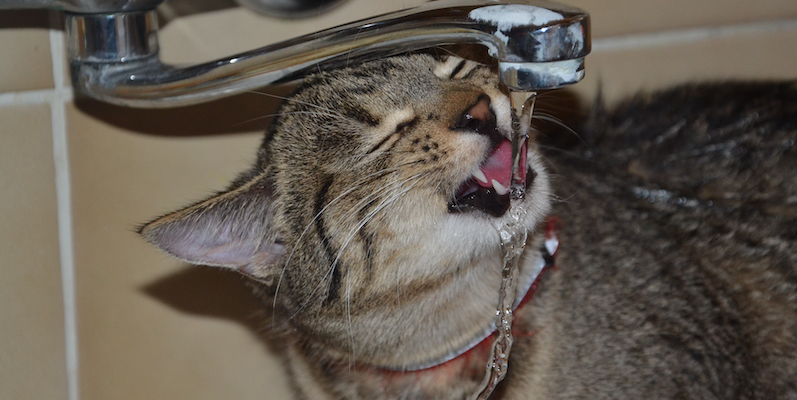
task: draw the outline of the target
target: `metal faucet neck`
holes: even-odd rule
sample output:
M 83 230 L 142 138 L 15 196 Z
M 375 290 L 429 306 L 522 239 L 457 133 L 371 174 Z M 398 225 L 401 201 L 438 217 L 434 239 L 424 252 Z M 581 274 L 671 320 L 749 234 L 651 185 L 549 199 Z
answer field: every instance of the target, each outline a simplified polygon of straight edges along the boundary
M 190 105 L 240 93 L 260 87 L 299 78 L 306 73 L 437 46 L 452 44 L 480 44 L 487 47 L 490 55 L 498 61 L 501 81 L 512 90 L 531 91 L 561 87 L 580 81 L 584 74 L 584 58 L 590 51 L 589 15 L 581 9 L 535 0 L 442 0 L 348 24 L 203 64 L 179 68 L 163 64 L 158 59 L 157 22 L 154 10 L 140 11 L 145 5 L 156 6 L 161 0 L 39 0 L 41 6 L 66 10 L 66 30 L 73 83 L 78 93 L 113 104 L 145 108 Z M 38 2 L 29 0 L 11 0 L 0 4 L 0 9 L 24 3 L 27 9 Z M 112 4 L 122 8 L 108 12 Z

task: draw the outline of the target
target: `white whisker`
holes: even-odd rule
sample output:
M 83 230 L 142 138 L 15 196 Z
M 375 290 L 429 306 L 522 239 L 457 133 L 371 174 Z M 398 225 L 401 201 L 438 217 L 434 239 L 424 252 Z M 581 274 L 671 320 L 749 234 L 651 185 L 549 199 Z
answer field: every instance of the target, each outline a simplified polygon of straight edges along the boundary
M 581 154 L 571 151 L 566 150 L 555 146 L 551 146 L 539 144 L 536 145 L 541 149 L 544 149 L 550 151 L 568 155 L 569 156 L 583 160 L 587 160 L 588 158 Z
M 297 100 L 294 98 L 276 95 L 263 92 L 253 91 L 249 92 L 254 94 L 266 96 L 279 99 L 293 103 L 298 104 L 304 105 L 317 108 L 321 110 L 329 112 L 329 113 L 338 115 L 342 117 L 346 118 L 345 115 L 341 114 L 335 110 L 327 107 L 323 107 L 319 105 L 304 101 Z
M 533 115 L 532 118 L 537 120 L 548 121 L 562 127 L 563 128 L 578 138 L 582 143 L 586 144 L 579 134 L 575 130 L 568 126 L 562 121 L 554 116 L 541 113 L 538 112 Z
M 239 122 L 232 126 L 248 124 L 252 122 L 269 118 L 274 117 L 281 117 L 287 115 L 300 115 L 304 114 L 311 115 L 322 115 L 341 120 L 348 120 L 348 118 L 342 115 L 334 114 L 325 112 L 313 111 L 294 111 L 290 112 L 281 112 L 263 115 L 258 117 L 251 118 L 247 120 Z

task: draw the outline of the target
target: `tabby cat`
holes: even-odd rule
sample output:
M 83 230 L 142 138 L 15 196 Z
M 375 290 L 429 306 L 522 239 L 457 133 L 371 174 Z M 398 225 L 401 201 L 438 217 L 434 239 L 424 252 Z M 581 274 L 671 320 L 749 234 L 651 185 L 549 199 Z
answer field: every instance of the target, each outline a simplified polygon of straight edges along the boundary
M 300 399 L 466 399 L 473 395 L 484 375 L 501 276 L 501 252 L 495 223 L 506 217 L 509 173 L 508 138 L 513 125 L 508 98 L 491 69 L 471 61 L 416 54 L 385 59 L 310 76 L 284 105 L 259 151 L 257 163 L 222 193 L 142 226 L 140 234 L 166 252 L 192 263 L 236 269 L 247 277 L 266 307 L 275 309 L 275 333 L 286 343 L 292 381 Z M 576 141 L 561 141 L 543 133 L 547 146 L 528 145 L 524 223 L 531 234 L 521 263 L 510 372 L 491 399 L 797 399 L 797 87 L 794 83 L 693 85 L 630 100 L 609 114 L 597 106 Z M 557 235 L 562 249 L 543 245 Z

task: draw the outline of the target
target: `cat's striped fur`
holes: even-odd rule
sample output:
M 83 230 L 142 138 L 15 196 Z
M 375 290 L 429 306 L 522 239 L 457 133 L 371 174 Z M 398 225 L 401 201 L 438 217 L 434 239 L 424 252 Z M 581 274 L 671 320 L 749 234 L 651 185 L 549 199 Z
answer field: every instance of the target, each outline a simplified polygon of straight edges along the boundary
M 440 60 L 427 55 L 409 55 L 310 76 L 285 105 L 260 150 L 257 164 L 223 193 L 142 226 L 141 234 L 166 251 L 189 262 L 233 268 L 250 277 L 267 307 L 273 306 L 289 348 L 291 373 L 300 396 L 309 399 L 461 399 L 470 397 L 484 373 L 484 354 L 469 354 L 436 368 L 407 372 L 447 359 L 483 336 L 491 325 L 500 281 L 500 252 L 494 216 L 478 209 L 454 214 L 450 204 L 512 126 L 508 100 L 491 69 L 453 56 Z M 797 283 L 794 204 L 797 194 L 794 116 L 771 109 L 795 111 L 797 92 L 792 84 L 777 87 L 779 95 L 744 103 L 723 86 L 707 86 L 635 102 L 615 114 L 594 119 L 581 144 L 551 155 L 562 202 L 556 206 L 563 246 L 556 270 L 547 273 L 533 302 L 518 312 L 517 335 L 509 376 L 494 397 L 510 399 L 602 398 L 653 398 L 750 399 L 797 398 Z M 531 145 L 527 162 L 530 169 L 526 226 L 535 233 L 550 210 L 549 176 L 536 147 Z M 528 278 L 539 255 L 539 235 L 533 235 L 521 266 L 521 279 Z M 735 143 L 744 153 L 722 153 L 718 146 Z M 725 89 L 725 97 L 705 95 Z M 754 175 L 780 177 L 759 180 Z

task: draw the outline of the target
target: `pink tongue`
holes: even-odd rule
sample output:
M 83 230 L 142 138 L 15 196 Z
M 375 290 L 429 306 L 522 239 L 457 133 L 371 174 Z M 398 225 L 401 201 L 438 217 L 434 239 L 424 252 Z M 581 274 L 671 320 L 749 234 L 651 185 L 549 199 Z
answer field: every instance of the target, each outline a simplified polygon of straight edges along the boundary
M 505 138 L 496 148 L 485 163 L 481 166 L 481 170 L 487 179 L 487 184 L 477 180 L 476 181 L 479 186 L 488 188 L 492 186 L 492 181 L 495 180 L 508 189 L 510 185 L 512 161 L 511 163 L 511 157 L 512 143 Z M 525 184 L 526 172 L 526 145 L 524 144 L 521 152 L 520 169 L 520 178 L 523 184 Z

